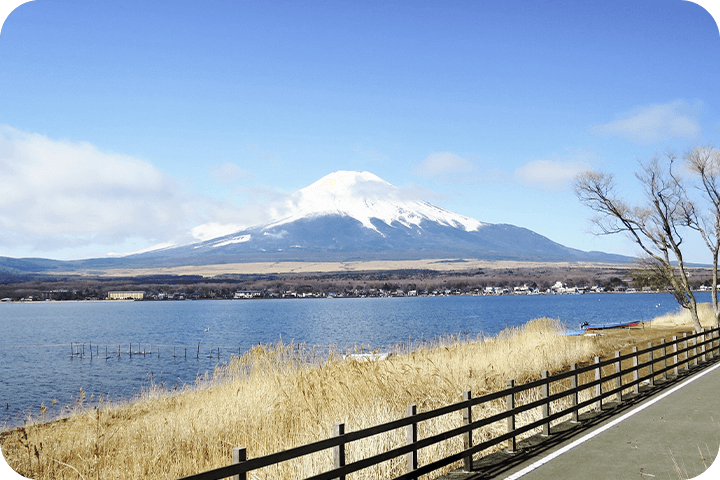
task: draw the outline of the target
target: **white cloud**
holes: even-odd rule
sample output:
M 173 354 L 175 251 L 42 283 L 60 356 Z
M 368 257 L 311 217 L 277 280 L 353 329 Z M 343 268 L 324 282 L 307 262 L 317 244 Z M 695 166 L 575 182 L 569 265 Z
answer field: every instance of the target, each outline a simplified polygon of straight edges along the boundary
M 216 222 L 209 222 L 193 227 L 190 231 L 194 239 L 199 241 L 203 241 L 231 234 L 244 228 L 246 226 L 242 224 L 223 224 Z
M 512 176 L 499 167 L 490 167 L 487 163 L 477 159 L 470 159 L 451 152 L 437 152 L 429 154 L 413 171 L 414 174 L 442 184 L 459 184 L 500 183 L 510 181 Z
M 190 226 L 209 222 L 228 223 L 238 215 L 239 209 L 227 203 L 215 201 L 184 189 L 171 177 L 144 160 L 126 155 L 104 152 L 89 143 L 55 140 L 40 134 L 26 132 L 0 124 L 0 247 L 2 254 L 21 250 L 23 256 L 30 252 L 46 255 L 61 251 L 77 258 L 81 250 L 92 248 L 95 253 L 102 245 L 115 249 L 120 245 L 156 244 L 162 242 L 185 243 L 193 239 L 188 230 Z M 74 255 L 67 249 L 77 249 Z
M 701 129 L 698 117 L 702 106 L 701 102 L 691 105 L 682 99 L 663 104 L 653 104 L 637 108 L 624 114 L 616 120 L 607 123 L 595 125 L 593 131 L 600 134 L 620 137 L 642 145 L 676 139 L 691 140 L 697 139 L 700 135 Z
M 591 168 L 588 161 L 584 159 L 573 159 L 569 160 L 561 157 L 551 159 L 542 159 L 530 161 L 521 167 L 515 170 L 515 176 L 519 183 L 526 186 L 554 191 L 561 190 L 567 187 L 574 177 L 578 174 Z
M 468 160 L 454 153 L 448 152 L 435 152 L 428 155 L 421 164 L 416 167 L 415 172 L 417 175 L 429 178 L 458 174 L 469 173 L 475 170 L 474 164 Z
M 215 182 L 225 185 L 230 185 L 241 179 L 253 177 L 253 173 L 230 162 L 226 162 L 219 165 L 212 165 L 208 167 L 208 171 Z

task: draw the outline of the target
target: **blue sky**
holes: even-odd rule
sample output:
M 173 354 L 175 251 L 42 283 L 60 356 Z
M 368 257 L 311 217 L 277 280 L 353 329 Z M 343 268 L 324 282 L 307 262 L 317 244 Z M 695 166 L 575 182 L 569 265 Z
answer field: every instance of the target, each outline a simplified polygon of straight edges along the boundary
M 720 144 L 720 36 L 714 18 L 699 5 L 685 1 L 341 1 L 126 1 L 36 0 L 17 7 L 0 30 L 0 256 L 72 259 L 135 251 L 155 245 L 188 243 L 231 228 L 264 221 L 272 203 L 336 170 L 366 170 L 433 203 L 482 221 L 523 226 L 573 248 L 631 254 L 639 251 L 623 238 L 592 236 L 589 210 L 578 202 L 571 189 L 572 176 L 588 167 L 614 173 L 629 201 L 635 200 L 639 190 L 632 174 L 639 162 L 670 148 L 680 154 L 694 145 Z M 687 254 L 692 261 L 707 262 L 704 246 L 694 239 Z

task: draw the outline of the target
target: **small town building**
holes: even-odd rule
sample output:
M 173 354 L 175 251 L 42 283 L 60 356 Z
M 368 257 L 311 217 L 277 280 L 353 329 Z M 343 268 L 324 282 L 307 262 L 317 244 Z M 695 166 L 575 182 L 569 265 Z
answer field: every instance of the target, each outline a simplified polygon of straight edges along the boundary
M 108 300 L 126 300 L 130 299 L 133 300 L 143 300 L 145 296 L 145 291 L 109 291 L 107 297 Z
M 253 290 L 239 290 L 234 294 L 234 298 L 237 299 L 246 299 L 257 298 L 262 296 L 262 292 L 261 291 Z

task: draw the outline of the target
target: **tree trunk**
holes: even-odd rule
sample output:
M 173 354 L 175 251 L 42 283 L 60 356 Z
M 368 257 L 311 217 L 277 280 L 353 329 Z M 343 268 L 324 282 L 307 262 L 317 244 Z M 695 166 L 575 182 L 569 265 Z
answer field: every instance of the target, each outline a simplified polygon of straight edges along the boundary
M 714 316 L 714 327 L 720 327 L 720 304 L 718 300 L 718 254 L 720 253 L 720 249 L 716 248 L 713 252 L 713 267 L 712 274 L 713 272 L 712 285 L 712 304 Z
M 702 328 L 699 318 L 697 310 L 697 306 L 694 302 L 693 304 L 694 308 L 689 308 L 691 314 L 693 325 L 693 327 L 696 332 L 699 332 Z

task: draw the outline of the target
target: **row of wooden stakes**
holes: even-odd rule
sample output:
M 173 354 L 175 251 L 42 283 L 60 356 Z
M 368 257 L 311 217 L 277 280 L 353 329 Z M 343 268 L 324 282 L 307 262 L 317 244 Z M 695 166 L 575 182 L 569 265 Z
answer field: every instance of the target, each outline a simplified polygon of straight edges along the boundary
M 133 352 L 133 344 L 130 342 L 128 351 L 121 351 L 121 345 L 117 345 L 117 350 L 110 350 L 106 344 L 104 347 L 104 356 L 97 343 L 94 350 L 91 342 L 86 352 L 85 343 L 70 343 L 70 357 L 73 358 L 107 360 L 113 358 L 120 358 L 123 354 L 131 358 L 134 356 L 153 357 L 153 348 L 152 344 L 148 345 L 136 344 L 137 349 Z M 197 348 L 190 352 L 190 357 L 188 357 L 188 347 L 182 347 L 185 351 L 178 354 L 175 346 L 172 347 L 172 353 L 171 358 L 192 358 L 192 353 L 195 353 L 195 358 L 199 360 L 201 355 L 200 348 L 200 343 L 198 343 Z M 219 346 L 215 349 L 210 349 L 208 353 L 202 356 L 209 358 L 215 358 L 220 359 L 221 351 Z M 155 354 L 159 359 L 161 355 L 160 346 L 156 345 Z M 238 349 L 238 356 L 242 353 Z

